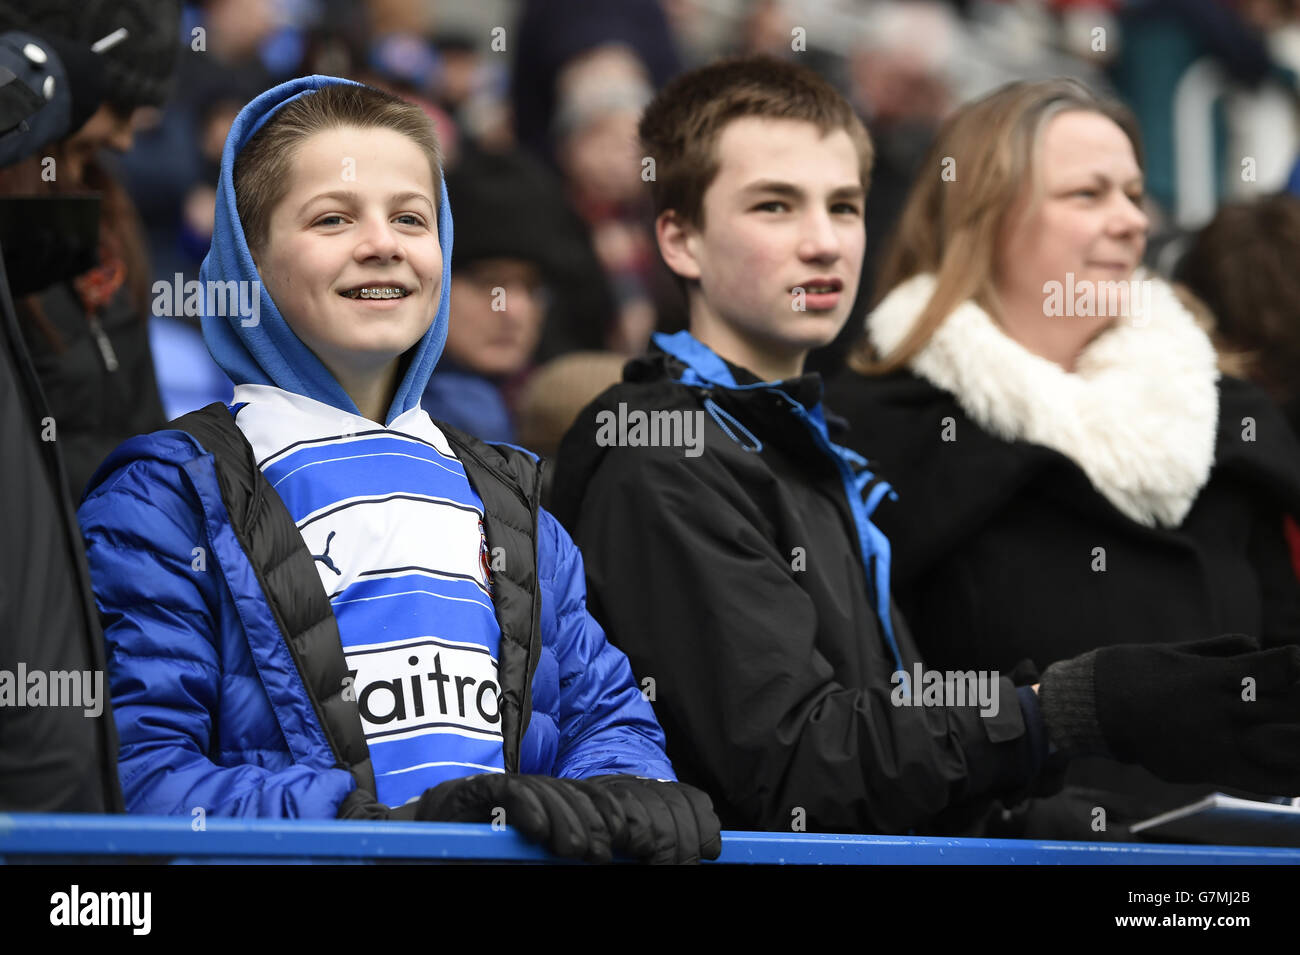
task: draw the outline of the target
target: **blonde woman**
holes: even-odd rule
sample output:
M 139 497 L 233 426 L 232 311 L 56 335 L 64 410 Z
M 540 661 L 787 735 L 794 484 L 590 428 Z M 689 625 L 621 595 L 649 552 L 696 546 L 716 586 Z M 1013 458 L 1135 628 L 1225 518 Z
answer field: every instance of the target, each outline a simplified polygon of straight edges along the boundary
M 1011 84 L 960 110 L 943 128 L 908 201 L 879 283 L 884 292 L 846 375 L 833 385 L 827 402 L 854 423 L 847 444 L 875 461 L 898 492 L 875 515 L 893 545 L 895 590 L 932 668 L 1007 670 L 1026 657 L 1043 669 L 1059 660 L 1087 668 L 1097 649 L 1117 644 L 1190 641 L 1231 633 L 1221 652 L 1300 642 L 1300 589 L 1288 563 L 1282 515 L 1300 513 L 1300 450 L 1280 413 L 1253 386 L 1220 374 L 1219 359 L 1191 297 L 1141 268 L 1147 233 L 1140 140 L 1132 114 L 1072 80 Z M 1141 768 L 1098 758 L 1075 761 L 1063 795 L 1010 808 L 997 819 L 996 834 L 1086 838 L 1121 837 L 1127 824 L 1209 790 L 1163 783 Z M 1155 665 L 1126 688 L 1098 687 L 1098 692 L 1137 692 L 1163 677 Z

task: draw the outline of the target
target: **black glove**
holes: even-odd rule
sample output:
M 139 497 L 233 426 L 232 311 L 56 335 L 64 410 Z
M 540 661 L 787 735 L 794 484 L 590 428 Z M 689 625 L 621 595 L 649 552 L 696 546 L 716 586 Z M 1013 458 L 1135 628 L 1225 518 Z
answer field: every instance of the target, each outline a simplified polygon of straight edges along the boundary
M 707 794 L 684 784 L 617 775 L 575 780 L 533 775 L 488 773 L 451 780 L 429 789 L 417 800 L 392 810 L 363 789 L 354 791 L 343 801 L 338 818 L 457 822 L 491 822 L 497 808 L 504 810 L 504 821 L 529 840 L 543 844 L 556 855 L 600 863 L 610 862 L 615 851 L 652 863 L 692 863 L 717 857 L 721 851 L 720 827 Z
M 495 822 L 495 809 L 504 810 L 504 821 L 531 841 L 543 844 L 555 855 L 602 863 L 612 861 L 611 833 L 607 817 L 617 818 L 617 808 L 611 799 L 602 798 L 577 781 L 537 775 L 486 773 L 447 781 L 425 791 L 419 800 L 392 812 L 414 812 L 410 817 L 393 815 L 388 818 L 413 818 L 419 821 L 466 822 Z M 599 810 L 593 801 L 593 795 L 603 803 Z
M 554 855 L 579 858 L 599 863 L 611 862 L 611 836 L 605 816 L 622 817 L 614 799 L 600 796 L 605 812 L 597 811 L 589 794 L 580 783 L 543 776 L 486 773 L 447 781 L 425 791 L 419 798 L 394 809 L 380 803 L 372 793 L 357 788 L 345 798 L 338 813 L 339 819 L 389 820 L 439 822 L 492 822 L 498 808 L 504 811 L 504 820 L 531 841 L 543 843 Z
M 1068 753 L 1100 755 L 1140 764 L 1169 782 L 1205 782 L 1271 794 L 1300 793 L 1300 647 L 1288 646 L 1262 651 L 1254 640 L 1243 635 L 1227 635 L 1179 645 L 1122 645 L 1102 648 L 1050 666 L 1043 674 L 1039 699 L 1052 741 Z M 1254 681 L 1252 700 L 1243 684 L 1247 677 Z
M 388 819 L 408 821 L 416 821 L 417 802 L 412 802 L 395 809 L 379 802 L 373 793 L 360 789 L 354 789 L 340 805 L 337 815 L 337 819 L 383 820 Z
M 624 824 L 611 826 L 614 850 L 653 864 L 695 864 L 702 859 L 716 859 L 721 851 L 720 825 L 708 794 L 687 784 L 623 775 L 608 775 L 582 780 L 593 790 L 613 799 L 621 812 Z

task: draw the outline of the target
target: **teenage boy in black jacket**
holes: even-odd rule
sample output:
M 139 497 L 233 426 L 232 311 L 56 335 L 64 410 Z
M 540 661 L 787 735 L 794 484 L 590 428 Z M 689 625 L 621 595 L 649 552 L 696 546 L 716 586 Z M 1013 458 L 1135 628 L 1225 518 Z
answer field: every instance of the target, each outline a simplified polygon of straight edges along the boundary
M 688 289 L 690 331 L 656 338 L 652 354 L 627 366 L 624 380 L 583 411 L 561 447 L 553 509 L 585 552 L 590 608 L 628 657 L 655 705 L 679 776 L 710 791 L 724 827 L 838 831 L 978 832 L 998 796 L 1010 801 L 1060 783 L 1056 770 L 1073 753 L 1109 753 L 1175 779 L 1197 778 L 1279 792 L 1300 788 L 1295 746 L 1300 740 L 1300 653 L 1293 648 L 1261 653 L 1239 637 L 1176 647 L 1112 647 L 1056 664 L 1035 685 L 1029 660 L 1016 676 L 975 672 L 949 678 L 924 671 L 905 622 L 890 601 L 888 540 L 870 522 L 870 513 L 889 488 L 861 457 L 833 443 L 834 420 L 821 407 L 821 379 L 801 373 L 808 351 L 831 341 L 846 321 L 857 286 L 865 236 L 862 215 L 873 152 L 867 134 L 842 97 L 811 71 L 771 59 L 723 61 L 678 77 L 646 109 L 639 132 L 656 169 L 652 180 L 660 253 Z M 1269 683 L 1257 705 L 1240 702 L 1243 676 Z

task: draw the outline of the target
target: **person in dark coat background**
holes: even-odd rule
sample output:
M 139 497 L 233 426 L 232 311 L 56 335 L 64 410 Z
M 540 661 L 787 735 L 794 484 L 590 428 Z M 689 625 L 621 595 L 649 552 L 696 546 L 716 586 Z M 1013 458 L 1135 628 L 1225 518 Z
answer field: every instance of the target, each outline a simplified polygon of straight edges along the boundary
M 179 5 L 177 0 L 47 0 L 34 9 L 6 0 L 0 3 L 0 29 L 37 29 L 87 46 L 125 27 L 128 36 L 104 54 L 105 102 L 81 129 L 46 148 L 49 155 L 31 157 L 0 174 L 0 191 L 7 195 L 38 195 L 95 192 L 101 195 L 99 263 L 89 270 L 17 300 L 19 322 L 49 404 L 66 467 L 69 488 L 76 501 L 98 464 L 127 437 L 161 427 L 165 420 L 158 393 L 148 335 L 148 317 L 151 306 L 149 275 L 139 221 L 125 192 L 97 158 L 102 148 L 124 151 L 131 146 L 135 111 L 144 106 L 161 104 L 167 95 L 179 45 Z
M 89 196 L 42 201 L 40 215 L 12 228 L 20 213 L 9 200 L 0 200 L 0 223 L 8 241 L 0 262 L 0 444 L 6 449 L 0 471 L 0 522 L 7 544 L 0 556 L 0 812 L 122 812 L 123 804 L 116 764 L 118 741 L 105 683 L 103 641 L 81 538 L 66 487 L 58 442 L 45 439 L 50 413 L 18 326 L 11 296 L 26 291 L 29 281 L 53 280 L 93 259 L 97 200 Z M 0 80 L 0 167 L 17 162 L 82 126 L 99 107 L 103 86 L 102 66 L 88 48 L 30 33 L 14 31 L 0 35 L 0 65 L 7 80 Z M 51 680 L 54 673 L 81 675 L 79 705 L 33 705 L 34 674 Z M 62 692 L 57 702 L 47 692 L 39 702 L 67 704 Z
M 653 86 L 659 88 L 680 70 L 681 63 L 666 15 L 656 0 L 627 0 L 613 5 L 605 0 L 525 0 L 513 36 L 514 64 L 511 74 L 511 97 L 518 143 L 541 157 L 549 159 L 553 156 L 552 125 L 558 105 L 556 81 L 566 63 L 588 51 L 605 44 L 621 44 L 633 50 L 645 65 Z
M 827 398 L 852 424 L 849 446 L 870 457 L 898 495 L 881 503 L 876 519 L 893 544 L 895 590 L 932 667 L 1005 669 L 1028 657 L 1040 668 L 1117 644 L 1185 641 L 1238 632 L 1272 647 L 1300 642 L 1300 586 L 1291 570 L 1283 534 L 1283 515 L 1300 513 L 1300 450 L 1281 412 L 1256 387 L 1221 373 L 1196 300 L 1139 268 L 1146 238 L 1140 145 L 1132 115 L 1070 80 L 1013 84 L 962 110 L 944 127 L 910 199 L 880 284 L 888 293 L 868 319 L 868 337 Z M 1063 793 L 991 815 L 987 835 L 1041 838 L 1123 838 L 1129 824 L 1209 793 L 1208 787 L 1171 786 L 1140 768 L 1097 758 L 1074 762 Z M 954 163 L 954 178 L 938 175 L 946 156 Z M 1105 829 L 1095 826 L 1095 807 L 1105 808 Z
M 583 286 L 559 288 L 537 353 L 540 362 L 574 350 L 614 349 L 631 357 L 643 351 L 652 329 L 673 330 L 684 325 L 683 303 L 668 271 L 659 264 L 648 228 L 651 216 L 638 188 L 647 172 L 634 148 L 636 114 L 652 93 L 680 70 L 680 57 L 665 11 L 657 0 L 525 0 L 509 40 L 514 57 L 509 87 L 517 143 L 563 175 L 565 197 L 584 223 L 593 254 L 589 262 L 575 257 L 574 265 L 588 270 Z
M 1211 221 L 1192 238 L 1189 248 L 1179 262 L 1175 275 L 1214 313 L 1216 334 L 1224 346 L 1247 355 L 1246 376 L 1260 386 L 1285 414 L 1294 432 L 1300 437 L 1300 305 L 1300 276 L 1295 267 L 1300 258 L 1300 197 L 1279 193 L 1221 206 Z
M 1300 197 L 1278 192 L 1252 201 L 1225 204 L 1196 235 L 1176 268 L 1176 276 L 1214 313 L 1216 340 L 1242 358 L 1244 376 L 1259 386 L 1282 409 L 1295 435 L 1300 436 L 1300 277 L 1294 266 L 1300 258 Z M 1300 576 L 1300 525 L 1288 516 L 1285 529 L 1294 568 Z
M 558 284 L 572 286 L 582 278 L 570 265 L 586 251 L 584 230 L 560 195 L 559 184 L 546 168 L 522 151 L 488 152 L 469 151 L 447 176 L 448 195 L 464 224 L 458 228 L 451 280 L 451 316 L 444 358 L 427 383 L 422 402 L 429 414 L 488 441 L 515 443 L 514 395 L 530 368 L 546 322 L 550 288 Z

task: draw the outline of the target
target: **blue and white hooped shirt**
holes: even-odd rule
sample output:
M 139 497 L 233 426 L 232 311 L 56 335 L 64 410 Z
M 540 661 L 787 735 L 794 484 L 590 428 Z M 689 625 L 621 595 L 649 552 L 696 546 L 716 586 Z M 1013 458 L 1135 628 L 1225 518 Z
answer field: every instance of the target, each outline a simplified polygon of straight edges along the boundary
M 235 421 L 254 448 L 259 467 L 286 505 L 312 555 L 335 614 L 374 769 L 378 801 L 396 808 L 444 780 L 504 769 L 497 668 L 500 633 L 491 598 L 482 503 L 443 434 L 420 406 L 399 415 L 388 428 L 318 401 L 271 386 L 243 384 L 234 389 Z

